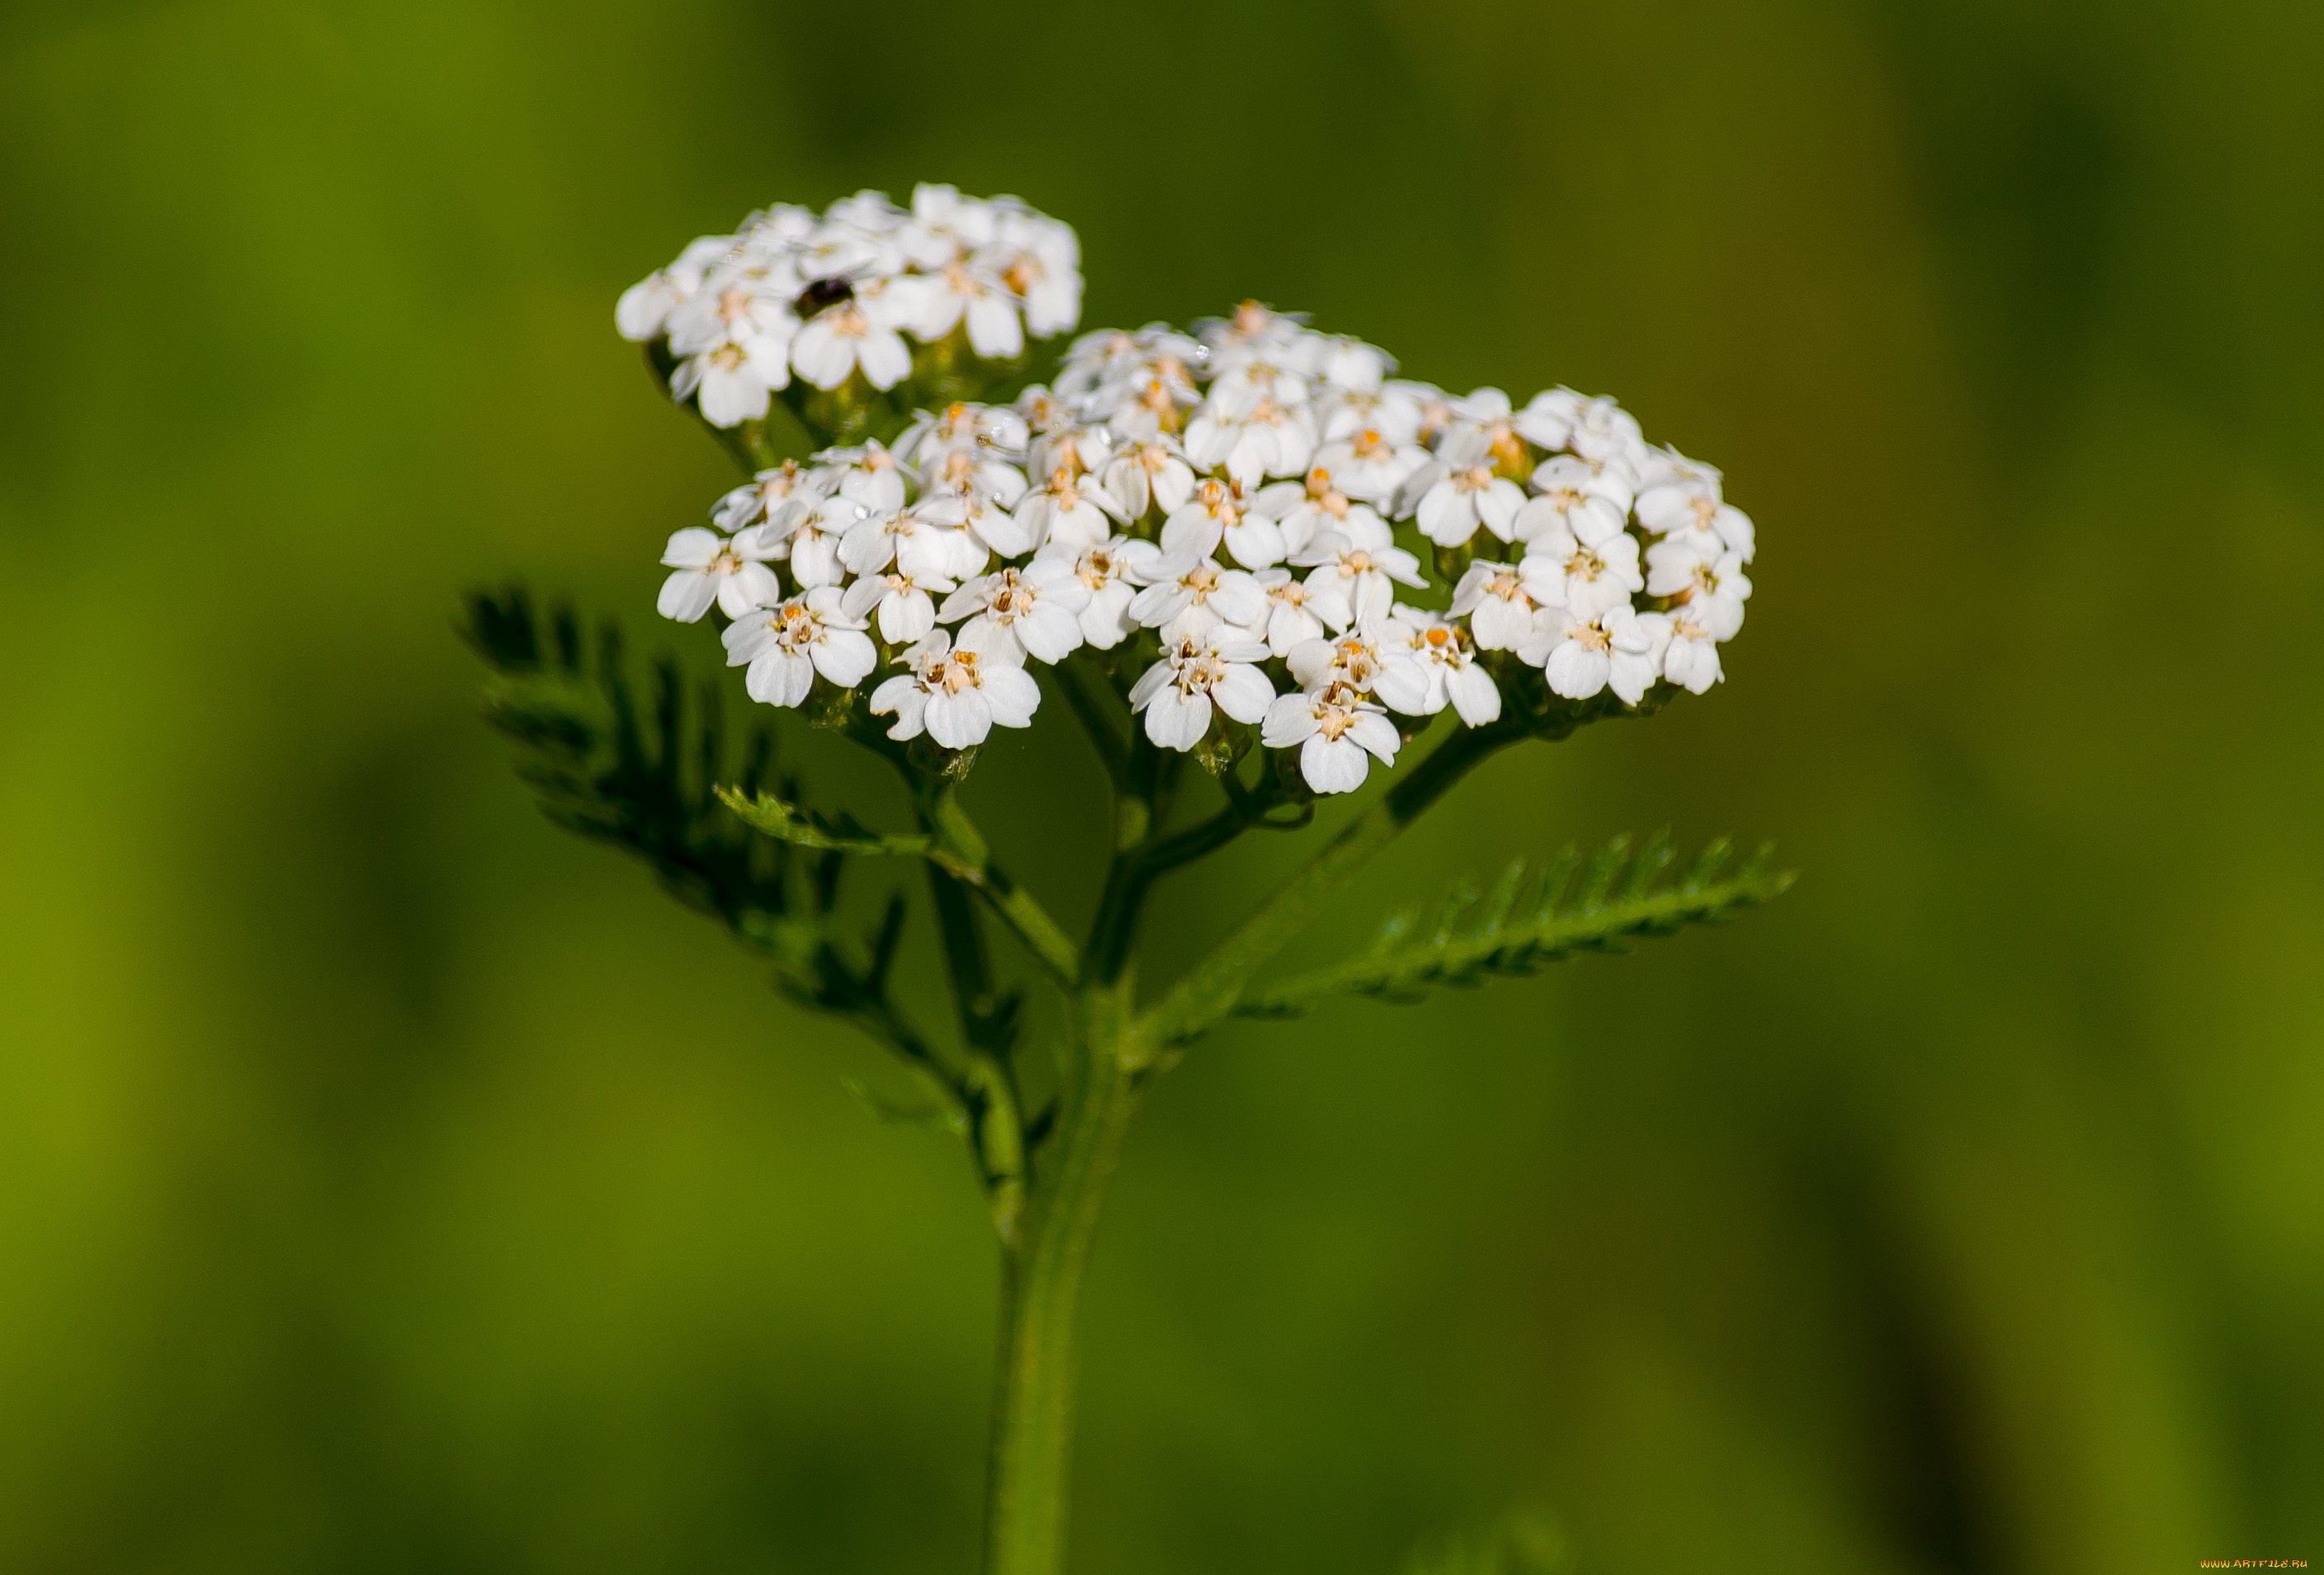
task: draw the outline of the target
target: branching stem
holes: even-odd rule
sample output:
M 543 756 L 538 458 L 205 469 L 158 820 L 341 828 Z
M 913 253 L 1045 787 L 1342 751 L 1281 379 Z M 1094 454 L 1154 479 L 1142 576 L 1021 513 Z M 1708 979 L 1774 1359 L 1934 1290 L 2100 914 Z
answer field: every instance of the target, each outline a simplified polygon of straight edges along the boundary
M 1250 976 L 1311 921 L 1358 871 L 1472 769 L 1500 748 L 1534 730 L 1526 718 L 1512 717 L 1493 724 L 1454 733 L 1314 856 L 1187 973 L 1143 1018 L 1142 1043 L 1158 1057 L 1189 1040 L 1231 1010 Z

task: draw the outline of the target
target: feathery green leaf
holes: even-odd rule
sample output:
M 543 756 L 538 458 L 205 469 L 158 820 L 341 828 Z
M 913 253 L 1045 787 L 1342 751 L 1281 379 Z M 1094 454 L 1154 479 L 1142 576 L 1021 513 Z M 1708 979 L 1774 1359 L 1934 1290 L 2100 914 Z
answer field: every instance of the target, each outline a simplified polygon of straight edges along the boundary
M 1674 857 L 1666 833 L 1633 857 L 1628 837 L 1615 838 L 1584 866 L 1571 848 L 1540 872 L 1520 862 L 1510 866 L 1485 895 L 1467 878 L 1456 884 L 1431 922 L 1423 926 L 1409 913 L 1395 915 L 1367 955 L 1251 989 L 1234 1007 L 1238 1015 L 1296 1015 L 1338 994 L 1368 994 L 1397 1000 L 1416 1000 L 1431 987 L 1475 985 L 1491 977 L 1528 975 L 1581 950 L 1622 951 L 1632 938 L 1670 933 L 1690 924 L 1711 922 L 1776 896 L 1793 883 L 1792 873 L 1768 871 L 1771 850 L 1764 848 L 1724 879 L 1718 876 L 1729 853 L 1724 839 L 1711 844 L 1671 885 L 1661 882 Z

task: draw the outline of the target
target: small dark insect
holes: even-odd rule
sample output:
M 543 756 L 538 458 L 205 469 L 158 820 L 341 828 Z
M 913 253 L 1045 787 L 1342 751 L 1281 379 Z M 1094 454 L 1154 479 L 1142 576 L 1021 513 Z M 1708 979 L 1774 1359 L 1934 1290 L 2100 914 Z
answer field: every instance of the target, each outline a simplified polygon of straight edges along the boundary
M 835 277 L 817 280 L 808 285 L 798 298 L 797 310 L 801 317 L 812 315 L 830 306 L 853 298 L 853 284 L 845 278 Z

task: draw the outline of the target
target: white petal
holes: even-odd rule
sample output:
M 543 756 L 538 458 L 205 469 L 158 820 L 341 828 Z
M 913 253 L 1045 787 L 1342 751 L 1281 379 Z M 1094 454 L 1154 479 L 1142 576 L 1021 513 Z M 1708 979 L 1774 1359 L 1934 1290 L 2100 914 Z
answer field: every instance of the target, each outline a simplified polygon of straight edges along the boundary
M 1329 794 L 1350 792 L 1360 786 L 1368 774 L 1370 761 L 1363 749 L 1345 737 L 1334 741 L 1318 733 L 1303 743 L 1300 758 L 1303 775 L 1315 792 Z
M 825 638 L 815 646 L 814 665 L 822 674 L 841 688 L 852 688 L 870 673 L 878 663 L 877 650 L 866 634 L 853 630 L 838 629 L 827 631 Z
M 1408 716 L 1428 715 L 1442 707 L 1425 665 L 1411 656 L 1404 655 L 1384 662 L 1373 682 L 1373 692 L 1391 709 Z
M 1029 655 L 1046 662 L 1056 663 L 1081 644 L 1084 637 L 1078 622 L 1068 607 L 1044 597 L 1029 614 L 1019 618 L 1015 628 L 1018 637 Z
M 796 371 L 816 387 L 832 390 L 846 381 L 855 364 L 855 341 L 837 333 L 831 321 L 832 313 L 826 312 L 806 324 L 791 342 L 791 363 Z
M 1175 664 L 1166 658 L 1154 663 L 1139 678 L 1130 693 L 1129 703 L 1133 710 L 1142 709 L 1171 681 L 1175 672 Z
M 1237 721 L 1250 724 L 1260 722 L 1276 699 L 1272 685 L 1259 668 L 1243 662 L 1230 663 L 1212 693 L 1217 707 Z
M 1274 748 L 1288 747 L 1301 743 L 1315 732 L 1318 726 L 1311 699 L 1303 693 L 1280 696 L 1268 706 L 1262 723 L 1261 742 L 1265 746 Z
M 1573 639 L 1561 642 L 1551 653 L 1545 669 L 1549 687 L 1559 695 L 1571 699 L 1587 699 L 1604 690 L 1610 674 L 1610 664 L 1605 653 L 1591 650 Z
M 1248 569 L 1264 568 L 1282 562 L 1286 548 L 1282 530 L 1276 522 L 1252 514 L 1245 514 L 1236 526 L 1223 533 L 1226 546 L 1236 561 Z
M 902 338 L 891 329 L 875 329 L 864 337 L 858 349 L 858 356 L 866 378 L 875 389 L 886 390 L 903 380 L 911 371 L 911 355 Z
M 980 690 L 972 687 L 956 693 L 940 690 L 931 695 L 926 712 L 926 725 L 930 737 L 945 748 L 959 749 L 983 743 L 993 723 L 990 704 Z
M 1019 668 L 1001 668 L 982 672 L 981 688 L 987 699 L 994 725 L 1014 727 L 1028 727 L 1040 699 L 1038 685 L 1028 672 Z
M 1209 730 L 1213 707 L 1210 699 L 1201 694 L 1186 695 L 1172 688 L 1167 690 L 1145 709 L 1145 725 L 1148 737 L 1157 747 L 1191 751 Z
M 1223 529 L 1216 516 L 1200 505 L 1190 505 L 1172 514 L 1166 521 L 1160 537 L 1161 550 L 1167 553 L 1187 553 L 1198 558 L 1206 558 L 1215 551 L 1223 535 Z
M 967 306 L 966 316 L 969 339 L 977 355 L 992 359 L 1010 359 L 1020 354 L 1023 348 L 1022 329 L 1015 305 L 1001 296 L 988 294 L 976 298 Z
M 660 561 L 665 566 L 673 568 L 706 569 L 715 561 L 725 546 L 718 533 L 705 527 L 689 527 L 671 535 Z
M 694 569 L 681 569 L 668 577 L 661 587 L 657 601 L 657 609 L 663 616 L 687 623 L 697 621 L 706 614 L 717 597 L 716 577 Z
M 746 672 L 746 690 L 752 699 L 780 707 L 796 707 L 806 699 L 813 685 L 816 672 L 811 660 L 780 646 L 767 650 L 752 661 Z
M 1386 764 L 1392 764 L 1401 741 L 1397 729 L 1382 715 L 1370 711 L 1360 711 L 1354 718 L 1346 736 L 1366 751 Z
M 1473 662 L 1451 668 L 1445 674 L 1446 690 L 1453 708 L 1465 726 L 1480 726 L 1497 719 L 1501 712 L 1501 694 L 1490 673 Z

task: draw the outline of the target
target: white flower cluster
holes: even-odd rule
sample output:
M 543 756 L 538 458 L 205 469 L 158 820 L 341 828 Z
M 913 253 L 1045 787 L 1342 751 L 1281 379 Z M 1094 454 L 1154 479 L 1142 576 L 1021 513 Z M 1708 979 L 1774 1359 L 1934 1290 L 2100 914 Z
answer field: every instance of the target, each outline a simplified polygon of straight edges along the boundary
M 1010 408 L 962 403 L 919 419 L 894 442 L 835 449 L 763 473 L 719 501 L 713 523 L 671 538 L 660 611 L 690 622 L 716 603 L 731 621 L 723 639 L 756 699 L 797 706 L 819 675 L 845 690 L 889 659 L 899 668 L 869 699 L 895 737 L 965 749 L 999 727 L 1027 727 L 1041 699 L 1028 663 L 1056 663 L 1083 646 L 1148 662 L 1128 694 L 1153 745 L 1187 751 L 1228 719 L 1256 727 L 1266 748 L 1296 749 L 1302 775 L 1318 793 L 1351 791 L 1407 737 L 1398 722 L 1450 709 L 1469 727 L 1493 721 L 1527 663 L 1555 695 L 1582 701 L 1607 690 L 1630 705 L 1660 682 L 1702 693 L 1720 677 L 1719 648 L 1743 623 L 1753 526 L 1721 494 L 1719 472 L 1646 442 L 1614 402 L 1553 389 L 1518 408 L 1494 388 L 1460 396 L 1395 377 L 1385 353 L 1249 303 L 1225 321 L 1085 335 L 1072 346 L 1053 386 L 1030 388 Z
M 837 389 L 858 371 L 873 390 L 891 389 L 912 373 L 913 357 L 905 334 L 932 346 L 959 333 L 978 357 L 1004 362 L 1022 355 L 1027 340 L 1061 334 L 1078 321 L 1083 284 L 1074 230 L 1010 198 L 967 199 L 952 187 L 922 184 L 908 211 L 872 190 L 835 203 L 823 214 L 783 204 L 749 217 L 736 235 L 699 238 L 667 266 L 625 292 L 616 307 L 617 328 L 625 338 L 643 344 L 665 339 L 675 364 L 670 390 L 678 400 L 693 399 L 705 420 L 724 429 L 767 415 L 771 393 L 788 387 L 795 375 L 817 389 Z

